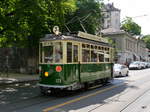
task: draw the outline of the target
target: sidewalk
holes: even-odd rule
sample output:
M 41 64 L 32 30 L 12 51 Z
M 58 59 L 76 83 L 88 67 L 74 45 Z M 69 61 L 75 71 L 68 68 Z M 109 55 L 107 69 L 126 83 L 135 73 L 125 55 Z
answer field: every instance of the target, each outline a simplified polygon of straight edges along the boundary
M 9 73 L 9 74 L 7 78 L 6 74 L 1 74 L 0 77 L 0 86 L 8 84 L 17 83 L 27 82 L 34 81 L 38 81 L 39 79 L 39 75 L 37 74 L 31 74 L 33 75 L 27 74 L 19 74 Z

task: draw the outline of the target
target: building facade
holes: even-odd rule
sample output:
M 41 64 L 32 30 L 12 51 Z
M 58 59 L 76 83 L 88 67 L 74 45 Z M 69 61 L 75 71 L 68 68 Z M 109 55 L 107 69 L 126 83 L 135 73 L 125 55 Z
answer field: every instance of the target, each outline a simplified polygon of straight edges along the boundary
M 108 4 L 104 5 L 104 6 L 102 10 L 103 19 L 102 20 L 103 26 L 102 24 L 102 29 L 112 28 L 116 29 L 120 29 L 120 10 L 114 7 L 114 6 L 113 2 L 112 4 Z
M 150 63 L 150 49 L 148 49 L 148 60 Z
M 114 46 L 116 51 L 115 54 L 116 54 L 115 59 L 116 63 L 120 63 L 123 64 L 127 63 L 128 64 L 132 62 L 133 61 L 147 61 L 149 60 L 148 55 L 148 51 L 146 47 L 146 44 L 141 39 L 137 38 L 136 38 L 132 36 L 126 32 L 122 30 L 120 30 L 120 10 L 116 8 L 115 9 L 113 2 L 111 5 L 110 3 L 105 5 L 104 6 L 102 11 L 104 16 L 103 19 L 103 30 L 101 32 L 105 38 L 106 37 L 111 38 L 113 41 L 115 46 Z
M 128 64 L 134 61 L 148 61 L 149 57 L 148 59 L 148 51 L 146 47 L 146 45 L 143 41 L 132 36 L 126 32 L 121 30 L 120 30 L 113 32 L 112 30 L 108 31 L 110 29 L 106 29 L 108 30 L 104 33 L 103 31 L 103 36 L 106 37 L 111 38 L 113 40 L 115 49 L 116 50 L 115 55 L 115 59 L 116 63 L 124 64 Z

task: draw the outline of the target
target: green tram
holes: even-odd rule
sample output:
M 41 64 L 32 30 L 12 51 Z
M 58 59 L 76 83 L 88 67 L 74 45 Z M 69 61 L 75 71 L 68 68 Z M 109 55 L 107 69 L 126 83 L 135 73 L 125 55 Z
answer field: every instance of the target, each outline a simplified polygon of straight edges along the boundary
M 82 32 L 79 31 L 78 33 L 62 35 L 51 34 L 47 34 L 45 37 L 40 40 L 39 50 L 39 60 L 40 80 L 38 86 L 39 84 L 42 93 L 45 93 L 50 90 L 52 92 L 58 90 L 76 90 L 82 88 L 88 88 L 90 84 L 101 83 L 107 82 L 108 80 L 113 78 L 112 70 L 113 62 L 113 49 L 106 39 L 93 35 Z

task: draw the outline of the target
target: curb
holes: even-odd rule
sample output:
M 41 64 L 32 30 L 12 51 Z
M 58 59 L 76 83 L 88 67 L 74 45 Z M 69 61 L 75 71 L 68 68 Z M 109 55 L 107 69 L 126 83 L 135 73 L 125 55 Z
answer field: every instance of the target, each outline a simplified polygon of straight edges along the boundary
M 21 80 L 19 81 L 20 80 L 16 81 L 9 82 L 8 80 L 6 81 L 4 81 L 0 82 L 0 86 L 4 86 L 14 84 L 21 83 L 34 82 L 39 81 L 39 79 L 36 79 L 32 80 Z

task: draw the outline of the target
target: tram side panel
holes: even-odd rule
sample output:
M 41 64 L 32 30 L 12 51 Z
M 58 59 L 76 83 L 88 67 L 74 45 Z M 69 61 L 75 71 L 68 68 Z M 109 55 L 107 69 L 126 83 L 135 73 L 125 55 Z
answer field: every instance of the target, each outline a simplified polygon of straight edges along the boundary
M 80 70 L 81 69 L 80 75 L 81 79 L 81 82 L 88 82 L 92 81 L 106 78 L 111 79 L 112 75 L 111 77 L 111 68 L 112 64 L 108 64 L 105 63 L 101 64 L 83 64 L 79 65 L 81 66 Z
M 110 78 L 111 78 L 111 64 L 78 64 L 69 64 L 51 65 L 48 64 L 44 65 L 45 64 L 41 65 L 42 69 L 40 77 L 40 84 L 42 84 L 41 86 L 45 87 L 54 88 L 60 88 L 64 87 L 65 90 L 65 86 L 73 88 L 71 89 L 73 90 L 81 87 L 77 87 L 78 85 L 73 86 L 72 84 L 78 83 L 82 83 L 89 82 L 101 79 Z M 59 66 L 63 67 L 62 68 L 62 71 L 59 72 L 59 71 L 55 69 Z
M 64 66 L 64 72 L 63 70 L 64 74 L 64 81 L 65 83 L 63 84 L 72 84 L 78 82 L 79 82 L 79 65 L 77 64 L 67 64 L 65 65 Z

